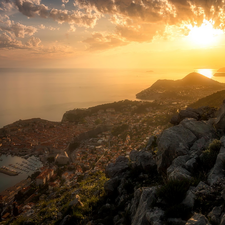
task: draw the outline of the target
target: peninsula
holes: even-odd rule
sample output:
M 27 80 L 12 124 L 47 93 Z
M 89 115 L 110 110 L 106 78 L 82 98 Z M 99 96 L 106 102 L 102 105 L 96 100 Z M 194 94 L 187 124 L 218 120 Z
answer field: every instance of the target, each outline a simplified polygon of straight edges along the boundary
M 158 80 L 150 87 L 136 94 L 136 99 L 146 100 L 150 100 L 171 101 L 169 102 L 178 101 L 183 101 L 185 100 L 191 103 L 197 99 L 204 97 L 213 93 L 216 91 L 225 90 L 225 84 L 213 80 L 198 73 L 194 72 L 189 74 L 180 80 Z

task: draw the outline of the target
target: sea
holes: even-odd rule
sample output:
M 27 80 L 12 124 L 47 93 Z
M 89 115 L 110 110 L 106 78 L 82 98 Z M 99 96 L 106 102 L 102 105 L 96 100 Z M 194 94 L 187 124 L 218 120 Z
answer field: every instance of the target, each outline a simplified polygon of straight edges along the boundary
M 21 181 L 26 179 L 35 172 L 35 170 L 43 166 L 42 162 L 37 158 L 33 156 L 29 157 L 28 159 L 24 159 L 20 157 L 8 155 L 1 155 L 0 158 L 0 167 L 5 166 L 11 169 L 13 169 L 20 172 L 19 175 L 15 176 L 11 176 L 4 174 L 0 173 L 0 195 L 1 193 L 1 192 L 10 187 L 13 186 Z M 18 169 L 11 166 L 16 166 L 21 169 Z
M 149 87 L 159 79 L 172 79 L 174 80 L 181 79 L 191 72 L 199 72 L 215 80 L 225 83 L 225 77 L 212 77 L 218 68 L 209 69 L 201 68 L 160 68 L 138 69 L 49 69 L 38 68 L 34 69 L 24 68 L 0 68 L 0 128 L 15 121 L 33 118 L 40 118 L 52 121 L 61 121 L 63 115 L 66 111 L 78 108 L 85 108 L 101 104 L 118 101 L 126 99 L 131 100 L 136 100 L 136 94 L 141 91 Z M 0 192 L 4 189 L 20 181 L 30 175 L 25 173 L 15 177 L 10 177 L 0 173 Z M 11 164 L 20 163 L 23 159 L 19 157 L 6 156 L 2 156 L 3 161 L 0 161 L 0 166 Z

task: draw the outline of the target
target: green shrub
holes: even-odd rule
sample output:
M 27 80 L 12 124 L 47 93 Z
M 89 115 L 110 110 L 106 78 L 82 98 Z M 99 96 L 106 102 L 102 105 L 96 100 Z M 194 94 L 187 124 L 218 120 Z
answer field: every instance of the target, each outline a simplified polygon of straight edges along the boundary
M 204 151 L 203 152 L 200 158 L 200 160 L 204 171 L 205 170 L 207 172 L 213 167 L 216 161 L 217 156 L 219 152 L 221 145 L 221 144 L 220 140 L 218 140 L 214 139 L 209 145 L 208 149 Z
M 185 197 L 190 185 L 190 181 L 186 179 L 181 179 L 183 180 L 171 180 L 169 181 L 158 189 L 157 192 L 158 197 L 162 198 L 167 204 L 171 206 L 181 203 L 181 202 Z
M 209 144 L 209 148 L 210 152 L 215 152 L 219 153 L 219 151 L 221 147 L 221 141 L 216 139 L 215 139 Z

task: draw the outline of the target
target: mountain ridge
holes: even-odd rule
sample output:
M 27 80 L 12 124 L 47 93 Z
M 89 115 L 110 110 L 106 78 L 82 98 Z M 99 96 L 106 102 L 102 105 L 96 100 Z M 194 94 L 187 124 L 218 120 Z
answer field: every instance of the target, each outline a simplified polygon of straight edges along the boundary
M 192 72 L 187 75 L 183 78 L 179 80 L 158 80 L 148 88 L 136 94 L 136 98 L 138 99 L 147 100 L 153 100 L 167 98 L 169 91 L 169 93 L 174 92 L 175 95 L 178 99 L 183 97 L 187 97 L 192 98 L 193 92 L 194 90 L 196 95 L 194 99 L 199 98 L 206 96 L 208 94 L 212 94 L 213 92 L 225 89 L 225 84 L 217 81 L 215 81 L 205 76 L 195 72 Z

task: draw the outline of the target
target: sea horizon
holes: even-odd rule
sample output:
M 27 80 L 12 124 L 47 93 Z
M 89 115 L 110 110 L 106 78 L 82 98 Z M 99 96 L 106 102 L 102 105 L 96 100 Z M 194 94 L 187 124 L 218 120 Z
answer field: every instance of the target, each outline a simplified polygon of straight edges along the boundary
M 129 100 L 136 100 L 136 94 L 141 91 L 149 87 L 159 79 L 181 79 L 191 72 L 196 72 L 200 69 L 182 68 L 173 68 L 131 69 L 94 69 L 70 68 L 68 69 L 58 68 L 0 68 L 0 93 L 3 97 L 0 101 L 0 128 L 7 125 L 20 120 L 35 118 L 45 119 L 51 121 L 60 122 L 65 112 L 77 108 L 86 108 L 101 104 L 128 99 Z M 214 77 L 212 78 L 223 83 L 225 80 L 223 77 Z M 217 69 L 207 69 L 215 73 Z

